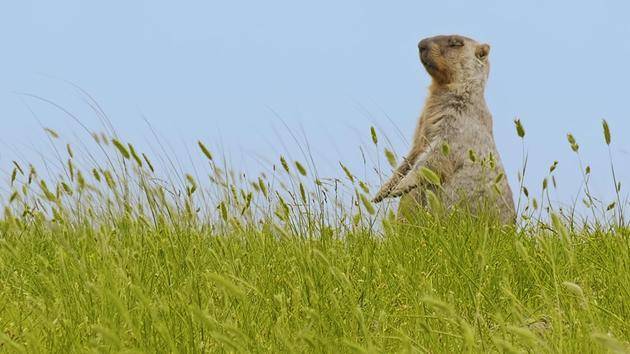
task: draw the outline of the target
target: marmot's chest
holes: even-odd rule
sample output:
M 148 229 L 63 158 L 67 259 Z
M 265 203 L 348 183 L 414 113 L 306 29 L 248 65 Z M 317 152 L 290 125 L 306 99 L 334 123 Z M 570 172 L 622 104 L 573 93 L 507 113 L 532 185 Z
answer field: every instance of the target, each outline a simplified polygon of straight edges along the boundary
M 421 120 L 421 129 L 426 137 L 431 138 L 446 134 L 458 133 L 465 134 L 467 130 L 479 131 L 488 130 L 481 117 L 475 112 L 467 112 L 467 114 L 458 114 L 451 112 L 446 112 L 437 114 L 423 116 Z

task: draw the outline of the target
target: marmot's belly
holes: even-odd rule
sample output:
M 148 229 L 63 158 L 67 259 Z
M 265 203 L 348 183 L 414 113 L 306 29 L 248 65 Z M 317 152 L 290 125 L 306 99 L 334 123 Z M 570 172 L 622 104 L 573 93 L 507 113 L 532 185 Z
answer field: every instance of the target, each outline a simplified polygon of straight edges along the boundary
M 505 176 L 497 181 L 497 177 L 500 173 L 504 173 L 501 166 L 491 171 L 484 170 L 479 166 L 469 165 L 461 168 L 443 184 L 441 188 L 436 188 L 432 186 L 420 186 L 401 197 L 399 208 L 399 216 L 405 217 L 419 208 L 427 206 L 425 190 L 431 190 L 438 196 L 443 206 L 449 210 L 462 209 L 477 215 L 481 213 L 493 213 L 504 223 L 514 223 L 515 215 L 512 192 Z

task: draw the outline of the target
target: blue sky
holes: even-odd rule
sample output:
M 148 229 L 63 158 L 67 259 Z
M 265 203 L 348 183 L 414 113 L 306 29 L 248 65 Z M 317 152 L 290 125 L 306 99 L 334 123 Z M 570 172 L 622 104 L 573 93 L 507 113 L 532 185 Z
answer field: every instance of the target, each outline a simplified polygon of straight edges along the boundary
M 282 121 L 300 136 L 304 130 L 321 173 L 338 174 L 339 159 L 363 172 L 359 145 L 369 143 L 369 125 L 374 125 L 389 138 L 397 153 L 404 154 L 430 80 L 418 62 L 416 42 L 423 37 L 439 34 L 460 33 L 490 44 L 492 67 L 486 97 L 494 116 L 496 140 L 514 187 L 522 152 L 511 121 L 521 117 L 527 131 L 526 142 L 530 160 L 528 181 L 534 191 L 553 160 L 558 159 L 559 198 L 566 202 L 577 190 L 580 180 L 577 162 L 566 142 L 566 132 L 572 132 L 580 143 L 584 162 L 593 164 L 593 190 L 608 200 L 612 194 L 600 122 L 605 117 L 613 127 L 613 153 L 622 181 L 630 181 L 630 143 L 629 66 L 630 48 L 629 2 L 544 1 L 514 2 L 498 1 L 272 1 L 139 1 L 23 0 L 1 2 L 0 11 L 0 120 L 3 133 L 0 137 L 0 164 L 4 171 L 17 151 L 27 157 L 47 148 L 36 119 L 72 138 L 84 139 L 79 125 L 50 107 L 14 93 L 29 92 L 48 98 L 77 114 L 88 127 L 99 128 L 98 121 L 66 80 L 80 85 L 98 100 L 123 138 L 143 144 L 152 135 L 141 117 L 145 117 L 184 159 L 198 138 L 225 151 L 239 170 L 255 170 L 261 159 L 276 160 L 280 153 L 301 158 Z M 376 178 L 367 170 L 366 178 Z

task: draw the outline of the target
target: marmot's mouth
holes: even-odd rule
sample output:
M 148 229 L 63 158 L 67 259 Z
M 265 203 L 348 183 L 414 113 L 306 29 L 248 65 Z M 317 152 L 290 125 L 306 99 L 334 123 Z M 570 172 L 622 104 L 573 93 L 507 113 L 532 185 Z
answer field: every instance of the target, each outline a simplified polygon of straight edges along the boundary
M 443 82 L 448 80 L 447 78 L 447 74 L 441 71 L 439 67 L 436 62 L 428 58 L 421 61 L 425 69 L 430 76 L 434 79 L 440 82 Z
M 420 60 L 423 65 L 428 69 L 430 68 L 434 69 L 435 67 L 435 66 L 432 60 L 425 54 L 427 53 L 421 53 L 420 56 Z
M 432 61 L 421 58 L 421 62 L 427 71 L 431 72 L 437 69 L 433 62 Z

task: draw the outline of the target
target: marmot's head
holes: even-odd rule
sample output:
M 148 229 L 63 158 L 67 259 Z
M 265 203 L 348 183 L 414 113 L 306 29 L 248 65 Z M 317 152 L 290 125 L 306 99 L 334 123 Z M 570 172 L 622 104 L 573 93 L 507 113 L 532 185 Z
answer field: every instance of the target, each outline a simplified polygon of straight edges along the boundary
M 467 37 L 456 35 L 441 35 L 424 39 L 418 43 L 421 62 L 437 84 L 444 85 L 456 83 L 475 82 L 484 83 L 488 76 L 489 70 L 489 63 L 488 58 L 490 47 L 488 44 L 481 44 Z

